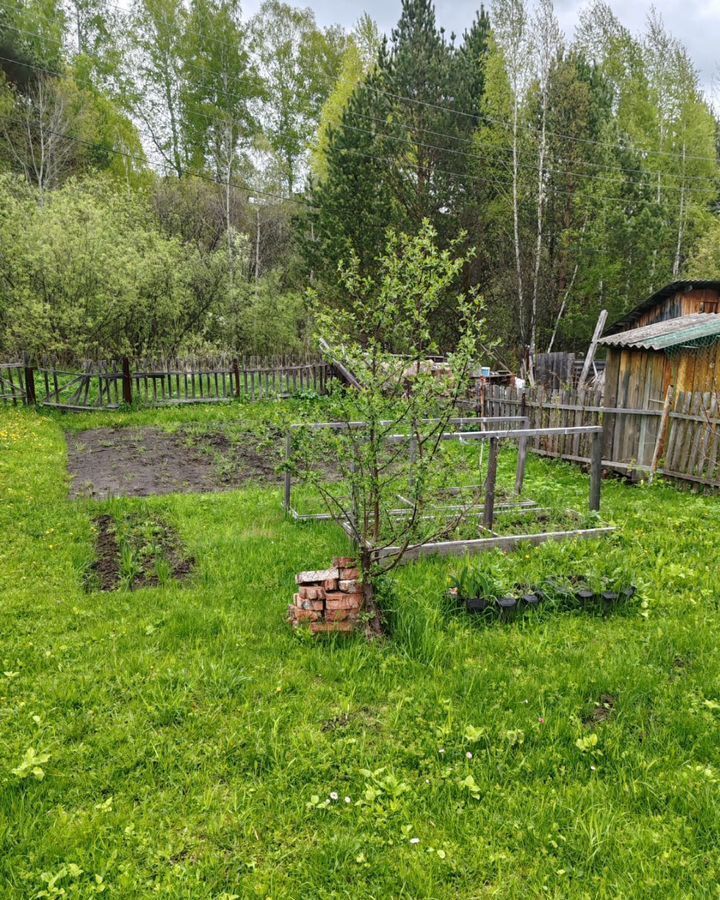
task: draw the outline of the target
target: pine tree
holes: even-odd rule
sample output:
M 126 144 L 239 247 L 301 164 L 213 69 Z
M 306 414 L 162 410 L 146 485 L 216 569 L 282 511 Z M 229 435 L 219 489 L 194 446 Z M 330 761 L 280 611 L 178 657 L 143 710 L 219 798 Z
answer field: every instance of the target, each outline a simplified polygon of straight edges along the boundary
M 487 18 L 482 12 L 458 49 L 437 26 L 431 0 L 404 0 L 398 25 L 380 51 L 378 65 L 353 94 L 337 128 L 329 130 L 325 160 L 328 173 L 314 188 L 310 197 L 315 210 L 306 221 L 303 244 L 308 265 L 329 291 L 333 291 L 338 263 L 352 247 L 365 271 L 371 271 L 384 244 L 386 228 L 416 233 L 426 219 L 432 223 L 442 246 L 447 246 L 470 221 L 475 202 L 471 188 L 471 141 L 478 120 L 467 111 L 480 109 L 484 80 L 483 70 L 488 30 Z M 454 308 L 450 303 L 439 311 L 436 326 L 451 340 Z

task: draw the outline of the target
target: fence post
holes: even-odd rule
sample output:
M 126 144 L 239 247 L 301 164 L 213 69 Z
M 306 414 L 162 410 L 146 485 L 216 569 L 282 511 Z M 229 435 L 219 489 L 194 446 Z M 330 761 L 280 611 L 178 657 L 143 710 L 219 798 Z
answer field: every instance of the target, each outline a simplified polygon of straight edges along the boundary
M 123 402 L 128 405 L 132 405 L 132 379 L 130 367 L 130 362 L 127 356 L 122 358 L 122 373 L 123 395 Z
M 664 401 L 663 408 L 655 445 L 648 479 L 648 483 L 652 483 L 665 445 L 670 409 L 672 404 L 674 389 L 673 385 L 668 385 Z
M 600 505 L 602 466 L 603 432 L 597 432 L 592 435 L 592 449 L 590 479 L 590 510 L 595 511 L 600 511 Z
M 241 395 L 240 378 L 240 372 L 239 363 L 237 359 L 233 359 L 233 370 L 235 381 L 235 396 L 239 399 Z
M 24 402 L 26 406 L 35 405 L 37 401 L 36 396 L 34 373 L 34 368 L 26 363 L 24 370 L 25 394 Z
M 490 444 L 488 460 L 488 467 L 485 485 L 485 498 L 483 524 L 486 529 L 491 530 L 493 526 L 494 518 L 495 487 L 496 483 L 498 448 L 498 438 L 490 438 Z

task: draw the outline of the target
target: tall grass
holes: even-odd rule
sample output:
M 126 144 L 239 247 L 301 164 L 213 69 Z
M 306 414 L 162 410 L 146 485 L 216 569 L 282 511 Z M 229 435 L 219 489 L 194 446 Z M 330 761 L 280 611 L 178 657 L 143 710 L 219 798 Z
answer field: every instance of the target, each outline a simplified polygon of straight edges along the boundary
M 428 560 L 401 569 L 384 597 L 392 628 L 389 639 L 369 644 L 358 638 L 313 641 L 291 632 L 284 619 L 296 572 L 347 551 L 344 535 L 332 525 L 297 525 L 283 519 L 279 490 L 252 488 L 232 493 L 112 501 L 116 509 L 148 509 L 171 518 L 198 564 L 190 582 L 133 591 L 85 594 L 82 577 L 93 558 L 92 518 L 103 505 L 68 501 L 63 427 L 233 422 L 228 410 L 195 408 L 86 417 L 0 412 L 0 893 L 3 897 L 68 896 L 212 898 L 247 897 L 659 897 L 712 896 L 719 878 L 720 668 L 717 560 L 720 511 L 716 500 L 658 484 L 650 488 L 605 482 L 603 514 L 619 525 L 616 535 L 603 541 L 549 545 L 483 560 L 510 582 L 534 582 L 554 573 L 581 574 L 591 568 L 624 569 L 641 587 L 639 602 L 620 614 L 604 616 L 552 609 L 509 623 L 483 624 L 453 610 L 444 593 L 456 561 Z M 532 459 L 527 491 L 541 502 L 586 503 L 588 478 L 569 466 Z M 324 412 L 270 404 L 247 411 L 258 422 Z M 47 757 L 41 779 L 21 764 L 29 748 Z

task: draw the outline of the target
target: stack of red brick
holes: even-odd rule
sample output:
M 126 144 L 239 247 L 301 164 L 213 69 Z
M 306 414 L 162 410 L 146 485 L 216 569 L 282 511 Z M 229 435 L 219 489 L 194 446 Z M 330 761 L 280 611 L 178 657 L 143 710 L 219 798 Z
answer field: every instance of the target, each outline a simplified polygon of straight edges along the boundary
M 307 623 L 313 633 L 336 632 L 349 632 L 354 629 L 363 606 L 364 597 L 355 560 L 348 558 L 335 558 L 332 567 L 326 570 L 301 572 L 296 577 L 298 591 L 294 596 L 294 603 L 289 606 L 289 620 L 294 627 Z

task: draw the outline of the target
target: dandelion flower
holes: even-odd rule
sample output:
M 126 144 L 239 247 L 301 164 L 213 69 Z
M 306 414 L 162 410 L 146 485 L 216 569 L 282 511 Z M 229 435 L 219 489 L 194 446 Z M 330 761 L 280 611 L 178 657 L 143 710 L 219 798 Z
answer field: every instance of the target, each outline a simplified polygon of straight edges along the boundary
M 332 791 L 329 796 L 331 800 L 336 801 L 338 800 L 338 794 L 336 791 Z
M 345 796 L 344 801 L 346 804 L 350 804 L 351 803 L 351 799 L 349 796 Z

